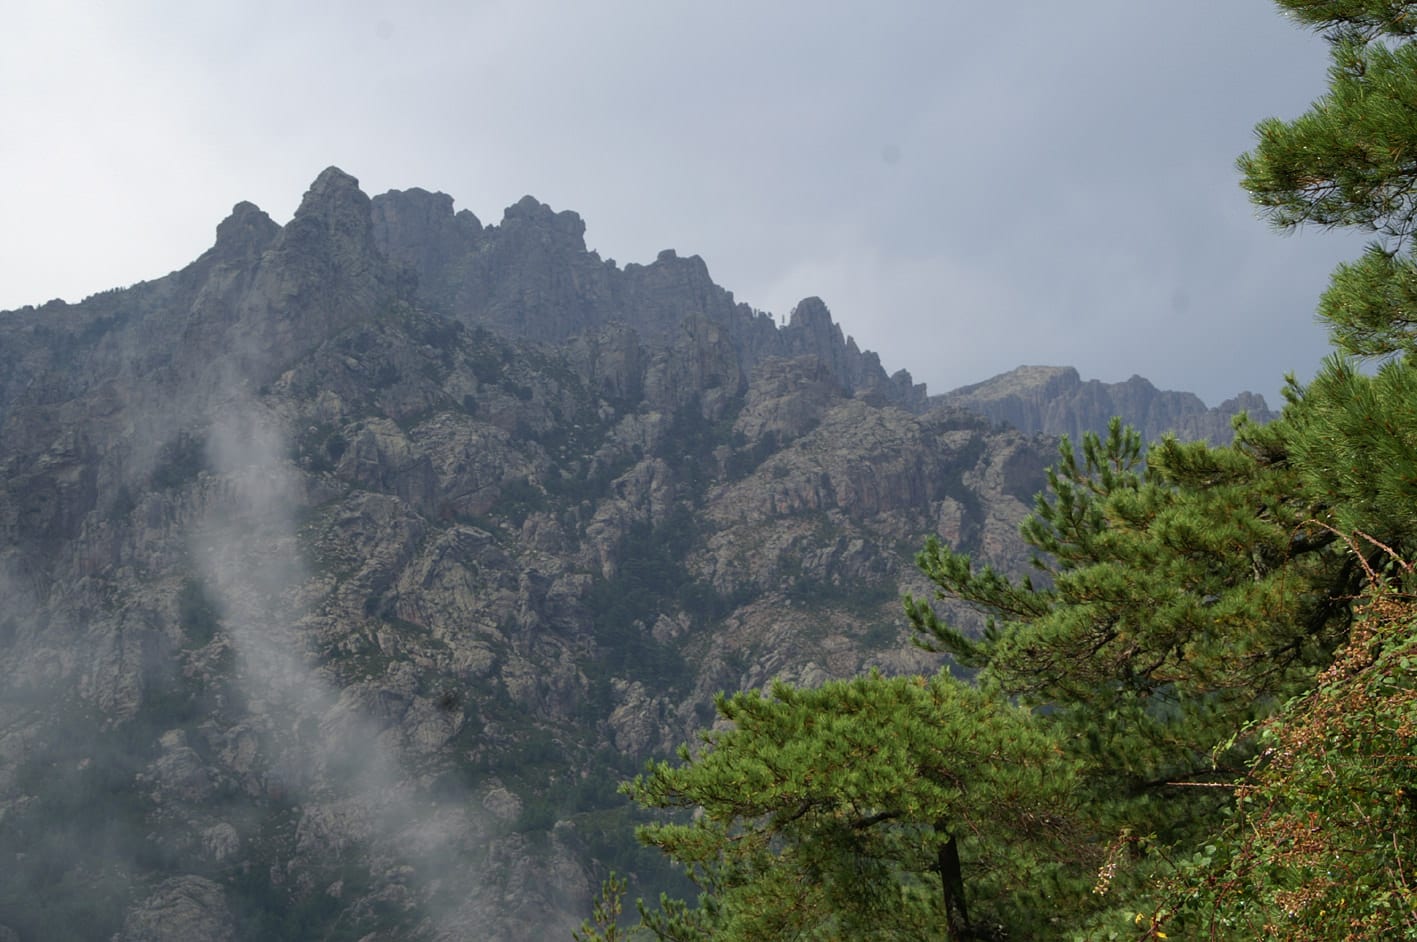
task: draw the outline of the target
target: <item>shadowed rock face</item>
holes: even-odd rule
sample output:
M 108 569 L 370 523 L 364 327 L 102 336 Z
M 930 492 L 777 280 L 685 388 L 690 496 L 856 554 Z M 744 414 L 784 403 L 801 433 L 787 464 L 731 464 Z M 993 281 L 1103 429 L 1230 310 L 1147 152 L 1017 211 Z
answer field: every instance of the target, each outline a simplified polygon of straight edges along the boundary
M 489 227 L 441 195 L 413 189 L 369 199 L 336 168 L 319 176 L 285 228 L 246 202 L 218 227 L 216 244 L 181 272 L 82 301 L 0 314 L 0 758 L 0 860 L 0 939 L 540 939 L 578 925 L 605 870 L 634 874 L 644 895 L 674 884 L 660 861 L 632 844 L 632 818 L 613 786 L 708 722 L 715 691 L 936 666 L 907 643 L 898 598 L 919 586 L 909 556 L 932 533 L 1006 570 L 1025 562 L 1017 530 L 1053 445 L 952 409 L 928 408 L 923 389 L 844 338 L 820 299 L 806 299 L 782 329 L 711 282 L 702 260 L 664 252 L 651 265 L 618 267 L 585 251 L 580 218 L 525 198 Z
M 1210 409 L 1192 393 L 1159 390 L 1138 375 L 1122 383 L 1107 384 L 1094 380 L 1084 382 L 1072 367 L 1025 366 L 977 384 L 962 387 L 931 399 L 942 405 L 964 409 L 1031 434 L 1068 435 L 1077 441 L 1087 431 L 1104 433 L 1111 418 L 1117 415 L 1151 441 L 1169 432 L 1184 440 L 1204 440 L 1224 445 L 1233 438 L 1232 418 L 1243 411 L 1255 422 L 1266 423 L 1276 417 L 1259 394 L 1245 392 Z

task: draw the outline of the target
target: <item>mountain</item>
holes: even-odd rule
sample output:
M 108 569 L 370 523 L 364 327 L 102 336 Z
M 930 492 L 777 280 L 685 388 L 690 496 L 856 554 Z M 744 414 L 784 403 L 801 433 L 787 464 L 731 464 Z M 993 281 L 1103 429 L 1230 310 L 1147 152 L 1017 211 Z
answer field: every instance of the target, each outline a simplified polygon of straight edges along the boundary
M 237 205 L 200 258 L 171 275 L 83 300 L 0 313 L 0 779 L 0 940 L 541 939 L 578 925 L 606 869 L 630 874 L 647 894 L 679 879 L 629 838 L 635 818 L 614 785 L 711 722 L 713 694 L 783 679 L 809 684 L 875 667 L 889 673 L 933 669 L 938 661 L 910 647 L 898 595 L 921 588 L 909 558 L 932 533 L 1007 571 L 1027 562 L 1017 529 L 1053 455 L 1053 443 L 947 406 L 844 336 L 820 299 L 804 299 L 783 328 L 713 283 L 702 260 L 664 251 L 652 264 L 618 266 L 586 250 L 580 218 L 524 198 L 488 227 L 441 195 L 413 189 L 370 198 L 335 167 L 320 174 L 285 227 L 248 202 Z
M 1276 417 L 1259 394 L 1245 392 L 1210 409 L 1193 393 L 1159 390 L 1146 379 L 1135 375 L 1123 383 L 1108 384 L 1095 380 L 1083 381 L 1073 367 L 1024 366 L 976 384 L 962 387 L 930 399 L 933 404 L 966 410 L 1029 433 L 1070 436 L 1075 442 L 1088 430 L 1104 434 L 1111 417 L 1116 416 L 1137 429 L 1148 442 L 1169 432 L 1184 440 L 1207 440 L 1214 444 L 1228 444 L 1233 437 L 1232 418 L 1242 412 L 1263 425 Z

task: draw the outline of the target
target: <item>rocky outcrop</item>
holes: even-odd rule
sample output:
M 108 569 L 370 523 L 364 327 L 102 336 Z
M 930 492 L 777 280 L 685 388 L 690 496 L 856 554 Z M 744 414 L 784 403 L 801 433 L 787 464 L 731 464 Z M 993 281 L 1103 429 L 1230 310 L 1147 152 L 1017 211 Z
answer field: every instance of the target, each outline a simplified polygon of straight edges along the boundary
M 1069 436 L 1078 441 L 1086 431 L 1104 434 L 1113 415 L 1137 429 L 1148 442 L 1170 432 L 1184 440 L 1204 440 L 1224 445 L 1233 438 L 1232 418 L 1242 412 L 1261 424 L 1276 418 L 1260 395 L 1246 392 L 1211 409 L 1192 393 L 1159 390 L 1138 375 L 1122 383 L 1106 384 L 1096 380 L 1083 381 L 1073 367 L 1025 366 L 985 381 L 934 397 L 933 401 L 970 411 L 1028 433 Z
M 220 886 L 209 879 L 195 876 L 183 876 L 167 880 L 131 911 L 125 922 L 122 932 L 115 937 L 118 942 L 188 942 L 195 939 L 225 942 L 235 939 L 234 922 Z

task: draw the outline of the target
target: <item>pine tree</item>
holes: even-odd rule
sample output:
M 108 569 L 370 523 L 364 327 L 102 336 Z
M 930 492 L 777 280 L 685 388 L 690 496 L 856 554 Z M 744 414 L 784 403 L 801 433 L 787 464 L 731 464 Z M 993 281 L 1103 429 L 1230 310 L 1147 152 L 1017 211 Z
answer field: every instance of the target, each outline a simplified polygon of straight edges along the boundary
M 1417 166 L 1413 149 L 1417 142 L 1417 46 L 1410 41 L 1417 31 L 1417 4 L 1374 0 L 1277 0 L 1294 18 L 1323 32 L 1331 44 L 1330 88 L 1304 115 L 1294 121 L 1268 119 L 1257 126 L 1258 147 L 1238 160 L 1245 188 L 1278 229 L 1291 230 L 1307 224 L 1368 230 L 1377 237 L 1359 261 L 1340 266 L 1319 305 L 1320 316 L 1329 323 L 1333 342 L 1341 352 L 1362 357 L 1413 353 L 1417 314 L 1417 258 L 1413 254 L 1414 227 L 1417 223 Z
M 776 684 L 769 697 L 753 691 L 717 700 L 719 715 L 732 726 L 706 735 L 698 753 L 682 750 L 677 764 L 659 762 L 627 787 L 640 804 L 695 812 L 692 821 L 645 826 L 639 836 L 685 866 L 705 893 L 697 906 L 670 903 L 644 917 L 660 939 L 768 940 L 785 939 L 936 939 L 1035 938 L 1052 936 L 1088 896 L 1075 875 L 1091 875 L 1095 862 L 1072 796 L 1074 765 L 1030 714 L 947 676 L 883 678 L 875 674 L 806 691 Z
M 929 645 L 944 650 L 977 673 L 981 686 L 1037 709 L 1084 771 L 1079 793 L 1090 819 L 1101 823 L 1096 840 L 1114 843 L 1104 882 L 1118 913 L 1148 908 L 1141 897 L 1174 848 L 1187 850 L 1212 831 L 1253 751 L 1253 724 L 1308 688 L 1347 633 L 1350 596 L 1362 581 L 1335 533 L 1315 521 L 1316 502 L 1290 461 L 1290 444 L 1306 404 L 1296 395 L 1281 420 L 1263 427 L 1242 421 L 1234 444 L 1223 448 L 1165 439 L 1144 451 L 1138 435 L 1114 420 L 1107 438 L 1085 435 L 1080 453 L 1067 440 L 1022 534 L 1035 550 L 1035 576 L 1013 579 L 931 540 L 917 560 L 941 597 L 963 600 L 990 616 L 983 638 L 968 637 L 941 620 L 928 600 L 906 599 L 906 611 Z M 1143 844 L 1158 854 L 1138 855 Z
M 1417 4 L 1382 0 L 1277 0 L 1295 19 L 1322 32 L 1331 44 L 1330 89 L 1296 120 L 1269 119 L 1258 124 L 1256 148 L 1239 159 L 1245 188 L 1276 228 L 1286 232 L 1308 224 L 1369 230 L 1376 238 L 1359 261 L 1339 266 L 1318 308 L 1339 353 L 1328 359 L 1306 389 L 1290 388 L 1305 406 L 1288 443 L 1293 464 L 1306 487 L 1321 500 L 1321 522 L 1347 534 L 1360 533 L 1406 557 L 1417 550 L 1413 510 L 1417 503 L 1417 243 Z M 1353 358 L 1376 358 L 1384 362 L 1375 376 L 1357 370 Z M 1381 562 L 1381 553 L 1368 552 L 1370 564 Z
M 1034 707 L 1048 707 L 1116 786 L 1132 792 L 1216 779 L 1234 770 L 1214 769 L 1213 745 L 1306 686 L 1343 636 L 1347 608 L 1337 600 L 1354 584 L 1330 533 L 1307 523 L 1313 506 L 1287 459 L 1288 419 L 1269 428 L 1242 424 L 1234 445 L 1223 448 L 1165 439 L 1144 455 L 1137 435 L 1114 421 L 1108 440 L 1085 435 L 1081 459 L 1067 441 L 1023 533 L 1035 550 L 1036 577 L 1009 578 L 931 540 L 917 560 L 941 597 L 961 599 L 991 616 L 983 639 L 968 638 L 942 622 L 926 600 L 907 599 L 907 614 L 929 640 L 981 673 L 981 680 Z
M 1322 502 L 1318 514 L 1323 523 L 1346 535 L 1359 535 L 1372 539 L 1361 551 L 1371 567 L 1383 568 L 1393 557 L 1410 558 L 1417 549 L 1417 367 L 1406 361 L 1387 361 L 1372 376 L 1359 372 L 1350 360 L 1332 357 L 1302 392 L 1302 424 L 1291 438 L 1291 459 L 1305 487 Z

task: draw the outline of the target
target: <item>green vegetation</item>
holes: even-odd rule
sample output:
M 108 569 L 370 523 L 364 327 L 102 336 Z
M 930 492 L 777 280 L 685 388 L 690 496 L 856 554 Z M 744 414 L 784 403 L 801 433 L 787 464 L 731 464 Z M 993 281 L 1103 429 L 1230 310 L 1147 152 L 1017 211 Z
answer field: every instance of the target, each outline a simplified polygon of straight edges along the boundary
M 988 616 L 983 636 L 967 636 L 939 617 L 930 598 L 905 600 L 922 644 L 950 654 L 975 679 L 863 677 L 810 690 L 778 687 L 716 701 L 724 727 L 625 785 L 642 806 L 692 813 L 692 819 L 645 825 L 638 836 L 686 869 L 701 893 L 696 902 L 641 903 L 639 932 L 658 939 L 1417 939 L 1417 584 L 1411 562 L 1417 551 L 1417 217 L 1417 4 L 1382 0 L 1277 0 L 1286 11 L 1331 40 L 1331 90 L 1298 120 L 1261 122 L 1256 149 L 1240 159 L 1245 188 L 1281 230 L 1309 224 L 1366 228 L 1378 239 L 1358 262 L 1340 267 L 1319 306 L 1336 350 L 1306 387 L 1290 381 L 1282 417 L 1264 428 L 1241 420 L 1234 444 L 1223 448 L 1164 440 L 1144 450 L 1138 436 L 1115 421 L 1108 436 L 1067 442 L 1022 534 L 1035 551 L 1036 574 L 1014 578 L 931 540 L 917 558 L 940 599 L 960 599 Z M 611 881 L 580 939 L 619 939 L 620 884 Z M 1377 371 L 1362 372 L 1352 357 L 1379 358 Z
M 1314 689 L 1289 705 L 1260 730 L 1264 758 L 1235 790 L 1231 824 L 1170 879 L 1170 893 L 1160 921 L 1219 938 L 1261 938 L 1279 931 L 1288 940 L 1417 938 L 1417 915 L 1411 883 L 1412 849 L 1417 846 L 1417 804 L 1412 767 L 1417 745 L 1417 635 L 1411 603 L 1379 591 L 1365 605 L 1347 648 Z
M 620 556 L 614 576 L 595 580 L 586 595 L 586 604 L 594 619 L 594 635 L 600 651 L 595 665 L 587 665 L 593 680 L 608 680 L 609 676 L 635 676 L 661 689 L 682 689 L 692 681 L 693 671 L 676 645 L 657 640 L 650 632 L 660 615 L 683 610 L 693 611 L 696 617 L 708 617 L 715 609 L 716 595 L 693 582 L 684 565 L 684 557 L 692 545 L 696 529 L 691 513 L 681 505 L 669 519 L 655 527 L 647 522 L 631 526 L 620 546 Z
M 734 728 L 709 735 L 698 758 L 683 748 L 678 767 L 661 761 L 631 783 L 628 792 L 646 806 L 704 810 L 690 822 L 642 827 L 640 836 L 686 866 L 705 894 L 704 904 L 692 909 L 672 906 L 647 917 L 657 936 L 676 939 L 873 938 L 932 938 L 941 926 L 960 932 L 973 925 L 1004 925 L 1042 933 L 1053 914 L 1045 902 L 1069 874 L 1058 862 L 1080 845 L 1069 781 L 1074 768 L 1049 733 L 1032 722 L 1028 713 L 947 676 L 887 679 L 875 674 L 806 691 L 777 684 L 768 698 L 754 691 L 717 700 L 718 711 Z
M 339 460 L 347 449 L 349 442 L 338 427 L 326 422 L 309 427 L 294 439 L 291 446 L 289 457 L 303 468 L 318 473 L 334 471 Z
M 211 641 L 220 627 L 220 608 L 202 580 L 189 577 L 183 581 L 177 597 L 178 621 L 189 644 L 194 647 L 201 647 Z
M 136 865 L 162 869 L 166 864 L 156 843 L 150 839 L 152 802 L 133 786 L 135 778 L 154 755 L 152 729 L 144 715 L 107 729 L 96 710 L 69 704 L 48 704 L 44 727 L 48 748 L 16 757 L 13 785 L 22 800 L 12 803 L 0 820 L 0 841 L 11 864 L 0 882 L 0 925 L 10 926 L 23 939 L 82 940 L 108 938 L 118 930 L 137 889 L 132 873 Z
M 292 856 L 297 840 L 299 812 L 297 806 L 281 800 L 266 808 L 258 829 L 247 838 L 252 862 L 215 873 L 225 888 L 236 917 L 239 938 L 285 939 L 320 939 L 335 942 L 355 942 L 378 930 L 394 933 L 401 938 L 416 938 L 414 916 L 384 901 L 352 906 L 349 901 L 366 895 L 376 883 L 368 865 L 368 848 L 358 842 L 325 859 L 307 861 L 312 879 L 302 884 L 280 879 L 273 862 Z M 327 891 L 338 886 L 337 895 Z
M 152 488 L 159 490 L 170 490 L 179 488 L 194 480 L 203 470 L 208 470 L 205 436 L 182 430 L 172 439 L 165 443 L 159 451 L 156 464 L 151 474 Z

